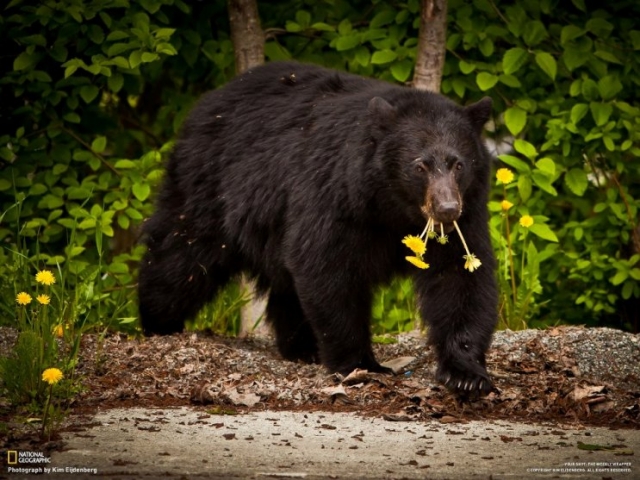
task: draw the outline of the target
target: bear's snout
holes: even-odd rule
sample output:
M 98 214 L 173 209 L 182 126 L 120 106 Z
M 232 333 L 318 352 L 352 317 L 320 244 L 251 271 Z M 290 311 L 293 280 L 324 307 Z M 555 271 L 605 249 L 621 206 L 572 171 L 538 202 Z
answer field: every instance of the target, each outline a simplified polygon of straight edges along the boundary
M 444 201 L 439 203 L 435 206 L 434 215 L 436 222 L 448 224 L 459 218 L 461 209 L 459 201 Z

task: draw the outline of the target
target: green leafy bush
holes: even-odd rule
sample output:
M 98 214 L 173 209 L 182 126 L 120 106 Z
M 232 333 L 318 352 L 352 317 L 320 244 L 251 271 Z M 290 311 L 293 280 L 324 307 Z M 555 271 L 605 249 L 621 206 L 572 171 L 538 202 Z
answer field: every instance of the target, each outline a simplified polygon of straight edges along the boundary
M 0 15 L 0 36 L 5 49 L 0 86 L 5 114 L 0 119 L 0 243 L 0 310 L 15 319 L 14 278 L 18 274 L 7 259 L 11 251 L 20 251 L 39 267 L 61 265 L 81 278 L 99 267 L 101 316 L 110 311 L 108 324 L 131 328 L 135 315 L 135 265 L 142 251 L 136 245 L 139 224 L 150 214 L 152 193 L 162 176 L 161 164 L 183 119 L 201 92 L 221 85 L 234 75 L 233 47 L 229 39 L 226 2 L 184 2 L 180 0 L 146 0 L 141 2 L 48 0 L 36 4 L 13 0 Z M 564 321 L 638 328 L 638 318 L 620 314 L 639 311 L 640 286 L 638 213 L 640 110 L 637 106 L 640 34 L 634 22 L 640 13 L 637 2 L 616 2 L 587 10 L 582 0 L 558 4 L 546 0 L 517 2 L 450 0 L 446 63 L 442 85 L 443 93 L 465 104 L 489 94 L 494 100 L 496 116 L 490 136 L 499 158 L 496 167 L 509 166 L 518 178 L 505 192 L 502 186 L 494 186 L 492 229 L 498 259 L 526 257 L 502 271 L 504 325 Z M 321 2 L 296 0 L 284 2 L 259 2 L 268 60 L 295 58 L 403 84 L 411 79 L 415 63 L 420 1 L 334 0 Z M 379 299 L 373 313 L 380 331 L 389 330 L 393 311 L 406 312 L 407 285 L 399 281 Z M 525 235 L 516 221 L 526 214 L 536 219 Z M 507 194 L 513 206 L 506 214 L 498 207 Z M 514 282 L 533 293 L 513 295 Z M 396 324 L 409 328 L 414 322 L 408 318 Z M 504 221 L 515 227 L 505 236 Z

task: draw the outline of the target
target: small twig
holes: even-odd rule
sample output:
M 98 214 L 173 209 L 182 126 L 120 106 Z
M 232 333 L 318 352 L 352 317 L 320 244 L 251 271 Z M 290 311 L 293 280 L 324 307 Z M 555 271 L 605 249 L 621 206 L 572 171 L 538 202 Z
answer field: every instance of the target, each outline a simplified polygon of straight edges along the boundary
M 64 126 L 60 126 L 62 130 L 73 138 L 82 145 L 88 150 L 97 158 L 108 168 L 114 173 L 118 176 L 122 176 L 120 172 L 108 162 L 106 160 L 103 156 L 98 153 L 88 144 L 72 131 L 68 129 Z

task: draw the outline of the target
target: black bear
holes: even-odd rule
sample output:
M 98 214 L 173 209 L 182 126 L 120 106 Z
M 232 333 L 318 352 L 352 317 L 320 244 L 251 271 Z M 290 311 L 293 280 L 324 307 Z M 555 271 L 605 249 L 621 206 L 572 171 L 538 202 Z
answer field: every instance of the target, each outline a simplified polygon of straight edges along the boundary
M 248 71 L 222 88 L 206 94 L 187 118 L 167 166 L 167 174 L 158 196 L 156 213 L 143 225 L 148 248 L 139 272 L 139 309 L 145 334 L 166 334 L 183 330 L 185 320 L 195 315 L 232 276 L 244 271 L 255 278 L 259 291 L 268 295 L 266 315 L 275 332 L 277 346 L 284 359 L 321 362 L 331 372 L 347 373 L 356 368 L 385 371 L 373 357 L 370 335 L 370 311 L 374 290 L 398 275 L 413 275 L 421 317 L 427 322 L 429 339 L 438 357 L 437 379 L 455 392 L 487 393 L 493 388 L 484 363 L 497 317 L 497 288 L 494 276 L 495 264 L 488 231 L 488 201 L 490 160 L 480 134 L 491 113 L 491 101 L 487 98 L 464 108 L 439 95 L 305 64 L 271 63 Z M 467 242 L 483 265 L 473 273 L 464 269 L 462 241 L 453 234 L 446 245 L 431 243 L 423 259 L 431 266 L 423 271 L 408 263 L 403 237 L 423 231 L 429 217 L 439 230 L 451 231 L 456 220 Z

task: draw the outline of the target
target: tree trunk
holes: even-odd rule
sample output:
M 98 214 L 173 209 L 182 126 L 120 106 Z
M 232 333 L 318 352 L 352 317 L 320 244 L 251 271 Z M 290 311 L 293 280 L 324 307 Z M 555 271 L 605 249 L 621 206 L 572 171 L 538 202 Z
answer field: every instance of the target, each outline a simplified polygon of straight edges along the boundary
M 421 20 L 417 54 L 413 84 L 415 88 L 436 92 L 440 92 L 441 81 L 446 51 L 447 0 L 421 0 Z
M 261 27 L 257 4 L 257 0 L 228 0 L 228 7 L 232 42 L 234 46 L 235 62 L 235 66 L 236 74 L 240 74 L 250 68 L 260 65 L 264 63 L 264 45 L 265 43 L 264 34 Z
M 240 74 L 249 69 L 264 63 L 264 34 L 261 27 L 256 0 L 228 0 L 228 7 L 232 42 L 234 47 L 235 63 L 236 74 Z M 240 336 L 245 336 L 251 333 L 261 336 L 266 335 L 269 331 L 264 319 L 264 315 L 266 307 L 266 300 L 257 296 L 254 283 L 243 275 L 241 279 L 241 288 L 251 296 L 251 300 L 242 308 L 241 315 Z M 261 322 L 254 331 L 253 327 L 261 317 Z

